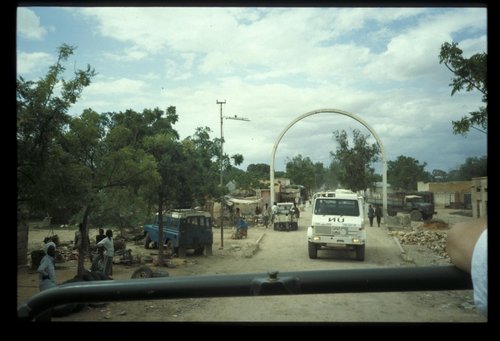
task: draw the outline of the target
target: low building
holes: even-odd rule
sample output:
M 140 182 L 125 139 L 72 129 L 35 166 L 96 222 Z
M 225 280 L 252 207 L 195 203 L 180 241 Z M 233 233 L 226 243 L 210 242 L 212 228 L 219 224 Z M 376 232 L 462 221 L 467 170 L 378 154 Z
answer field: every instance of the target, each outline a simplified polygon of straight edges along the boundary
M 428 191 L 434 193 L 434 199 L 435 207 L 445 208 L 443 207 L 462 208 L 471 209 L 471 190 L 472 182 L 470 181 L 435 182 L 427 183 L 420 181 L 417 184 L 417 191 Z
M 475 178 L 472 178 L 472 188 L 471 192 L 472 198 L 472 205 L 473 217 L 480 217 L 487 216 L 488 212 L 488 190 L 487 177 L 479 177 Z

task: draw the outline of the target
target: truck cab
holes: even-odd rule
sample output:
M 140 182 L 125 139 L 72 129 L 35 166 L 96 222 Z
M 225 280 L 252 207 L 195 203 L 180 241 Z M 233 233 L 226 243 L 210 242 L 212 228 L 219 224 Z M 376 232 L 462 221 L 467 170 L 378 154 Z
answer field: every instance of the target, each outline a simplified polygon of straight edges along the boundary
M 356 259 L 360 261 L 364 261 L 365 255 L 366 231 L 364 225 L 364 198 L 349 190 L 335 190 L 337 191 L 318 192 L 313 196 L 312 217 L 311 225 L 307 231 L 308 250 L 309 258 L 316 259 L 318 250 L 325 248 L 341 248 L 347 250 L 354 250 L 356 253 Z
M 180 257 L 186 257 L 186 249 L 194 249 L 194 254 L 200 254 L 211 255 L 213 242 L 212 219 L 210 213 L 203 211 L 187 209 L 177 209 L 164 214 L 163 217 L 163 242 L 169 252 L 175 253 Z M 145 248 L 149 248 L 151 242 L 159 244 L 159 216 L 157 213 L 153 223 L 144 225 L 144 232 L 146 235 L 144 244 Z
M 418 195 L 405 195 L 404 200 L 404 211 L 410 214 L 411 220 L 416 221 L 431 219 L 434 213 L 434 206 L 430 203 L 426 202 L 422 196 Z

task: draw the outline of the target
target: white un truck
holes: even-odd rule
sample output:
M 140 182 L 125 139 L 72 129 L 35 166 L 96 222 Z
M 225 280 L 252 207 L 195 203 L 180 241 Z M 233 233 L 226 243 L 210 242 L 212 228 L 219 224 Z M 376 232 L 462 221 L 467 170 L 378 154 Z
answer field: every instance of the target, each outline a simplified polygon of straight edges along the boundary
M 316 259 L 318 250 L 322 248 L 342 248 L 346 250 L 354 250 L 356 253 L 356 259 L 360 261 L 364 261 L 365 255 L 366 231 L 364 225 L 364 201 L 362 197 L 349 190 L 337 190 L 335 191 L 319 192 L 314 194 L 313 198 L 312 217 L 311 226 L 307 229 L 308 251 L 310 259 Z

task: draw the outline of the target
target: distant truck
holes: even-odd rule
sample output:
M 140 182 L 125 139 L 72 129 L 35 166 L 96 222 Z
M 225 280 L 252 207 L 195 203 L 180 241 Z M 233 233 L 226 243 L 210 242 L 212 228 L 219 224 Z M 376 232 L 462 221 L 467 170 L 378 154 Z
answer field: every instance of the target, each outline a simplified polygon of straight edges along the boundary
M 294 231 L 298 230 L 298 223 L 297 221 L 299 216 L 298 209 L 295 212 L 294 208 L 294 203 L 290 202 L 285 203 L 277 203 L 278 210 L 274 219 L 273 229 L 277 231 L 289 231 L 294 230 Z
M 212 255 L 213 234 L 212 227 L 212 219 L 209 212 L 187 209 L 176 209 L 164 214 L 163 217 L 163 242 L 167 249 L 181 257 L 186 257 L 186 249 L 194 249 L 194 254 L 199 254 Z M 159 217 L 157 213 L 152 224 L 146 224 L 143 228 L 146 235 L 144 243 L 145 248 L 149 248 L 152 241 L 158 245 L 159 241 Z
M 346 250 L 354 250 L 356 253 L 356 259 L 360 261 L 364 261 L 365 255 L 366 233 L 364 215 L 364 198 L 349 190 L 339 189 L 335 191 L 319 192 L 314 194 L 313 199 L 312 216 L 311 225 L 307 231 L 308 253 L 310 259 L 316 259 L 318 251 L 323 248 L 338 248 Z
M 396 192 L 388 195 L 387 204 L 388 216 L 395 216 L 399 212 L 409 214 L 412 221 L 430 220 L 436 212 L 435 213 L 434 196 L 432 192 Z M 373 198 L 366 200 L 372 204 L 383 205 L 382 199 L 374 199 Z

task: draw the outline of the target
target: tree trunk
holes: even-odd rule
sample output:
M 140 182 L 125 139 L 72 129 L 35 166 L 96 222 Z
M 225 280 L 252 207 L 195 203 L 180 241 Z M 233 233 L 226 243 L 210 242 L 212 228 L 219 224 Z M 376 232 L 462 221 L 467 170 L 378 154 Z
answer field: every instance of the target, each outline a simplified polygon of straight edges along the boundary
M 17 211 L 17 262 L 18 266 L 23 266 L 27 264 L 28 243 L 29 221 L 29 212 L 27 208 L 24 204 L 18 204 Z
M 89 238 L 88 233 L 88 225 L 87 227 L 88 220 L 91 210 L 91 206 L 87 205 L 84 212 L 82 224 L 82 230 L 80 231 L 81 237 L 81 241 L 79 249 L 78 248 L 79 255 L 78 259 L 77 276 L 81 277 L 85 271 L 84 264 L 86 252 L 89 248 L 88 242 Z

